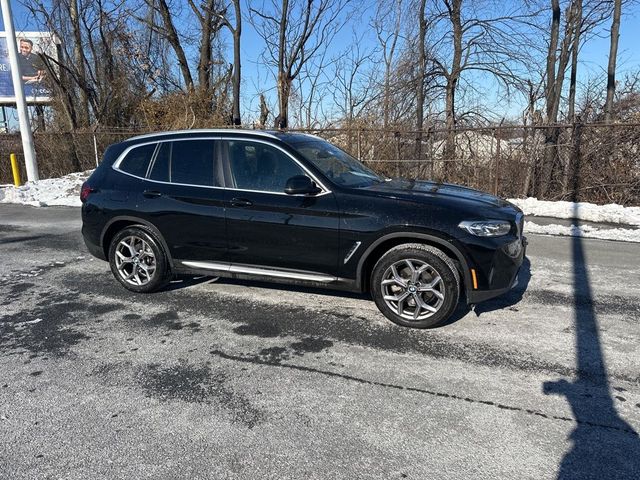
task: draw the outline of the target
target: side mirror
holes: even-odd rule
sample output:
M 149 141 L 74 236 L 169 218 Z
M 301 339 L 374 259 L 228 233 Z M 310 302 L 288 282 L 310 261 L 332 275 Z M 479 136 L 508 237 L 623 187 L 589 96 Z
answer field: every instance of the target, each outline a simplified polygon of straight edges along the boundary
M 285 193 L 290 195 L 303 194 L 316 194 L 322 191 L 308 176 L 304 175 L 298 175 L 288 179 L 285 186 Z

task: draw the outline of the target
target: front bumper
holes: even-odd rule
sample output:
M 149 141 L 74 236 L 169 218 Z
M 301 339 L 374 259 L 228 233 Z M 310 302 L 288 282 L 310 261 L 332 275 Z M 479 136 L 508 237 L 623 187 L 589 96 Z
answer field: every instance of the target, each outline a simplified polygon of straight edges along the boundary
M 526 255 L 527 239 L 523 236 L 519 240 L 521 248 L 517 256 L 513 257 L 507 253 L 508 249 L 504 247 L 495 252 L 491 261 L 489 264 L 481 265 L 477 266 L 478 288 L 471 286 L 467 289 L 467 304 L 476 304 L 496 297 L 504 294 L 513 288 L 517 285 L 517 278 Z

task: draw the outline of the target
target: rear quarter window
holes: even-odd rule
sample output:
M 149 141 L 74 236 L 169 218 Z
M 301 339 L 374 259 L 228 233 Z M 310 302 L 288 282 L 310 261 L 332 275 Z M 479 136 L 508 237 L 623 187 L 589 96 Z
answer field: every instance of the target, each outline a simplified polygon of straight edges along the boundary
M 149 144 L 131 149 L 117 167 L 124 172 L 143 178 L 145 177 L 150 162 L 156 147 L 156 144 Z

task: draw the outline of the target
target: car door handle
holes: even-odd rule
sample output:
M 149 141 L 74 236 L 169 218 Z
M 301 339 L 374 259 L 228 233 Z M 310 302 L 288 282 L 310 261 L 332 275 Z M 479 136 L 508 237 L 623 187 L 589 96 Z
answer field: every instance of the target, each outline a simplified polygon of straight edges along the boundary
M 146 190 L 143 192 L 143 196 L 147 198 L 156 198 L 162 196 L 162 193 L 158 191 L 150 190 Z
M 241 207 L 239 208 L 249 207 L 253 205 L 254 204 L 250 201 L 246 199 L 242 198 L 233 198 L 231 201 L 231 205 L 235 207 Z

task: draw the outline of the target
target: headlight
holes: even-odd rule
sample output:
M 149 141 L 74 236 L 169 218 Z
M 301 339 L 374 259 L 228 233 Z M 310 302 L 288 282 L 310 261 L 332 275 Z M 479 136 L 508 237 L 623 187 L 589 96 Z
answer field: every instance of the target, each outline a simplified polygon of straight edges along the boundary
M 459 224 L 459 227 L 476 236 L 483 237 L 496 237 L 505 235 L 509 233 L 511 229 L 511 225 L 508 221 L 489 220 L 487 221 L 464 221 Z

